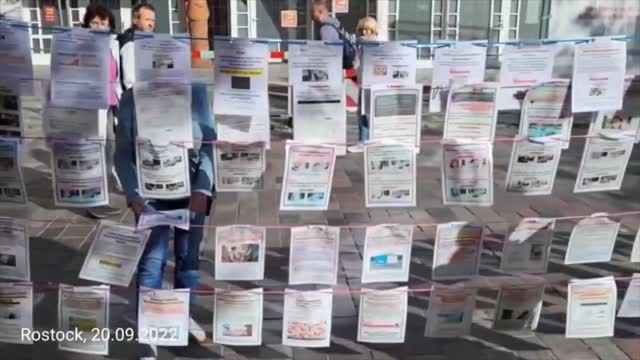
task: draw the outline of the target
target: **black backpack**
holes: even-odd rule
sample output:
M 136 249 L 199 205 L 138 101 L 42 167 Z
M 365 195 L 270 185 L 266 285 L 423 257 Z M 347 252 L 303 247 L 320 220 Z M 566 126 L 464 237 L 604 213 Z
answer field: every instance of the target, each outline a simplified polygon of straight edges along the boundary
M 325 25 L 333 27 L 338 33 L 340 39 L 343 43 L 343 57 L 342 55 L 343 63 L 343 69 L 346 70 L 353 69 L 355 66 L 354 62 L 357 55 L 357 51 L 355 46 L 352 42 L 348 33 L 342 29 L 331 23 L 323 23 L 322 26 L 326 26 Z

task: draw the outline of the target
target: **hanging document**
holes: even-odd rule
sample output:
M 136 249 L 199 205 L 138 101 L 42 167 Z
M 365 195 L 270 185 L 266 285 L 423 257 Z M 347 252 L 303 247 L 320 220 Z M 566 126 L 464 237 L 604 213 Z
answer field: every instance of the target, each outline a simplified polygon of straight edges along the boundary
M 20 143 L 18 139 L 2 138 L 0 141 L 0 202 L 4 202 L 20 204 L 26 204 L 28 199 L 20 165 L 21 161 Z
M 214 300 L 213 337 L 214 343 L 225 345 L 240 346 L 259 346 L 262 342 L 263 302 L 263 289 L 260 288 L 243 291 L 230 291 L 216 292 Z
M 435 49 L 434 62 L 429 107 L 429 112 L 444 112 L 446 108 L 446 102 L 449 95 L 449 91 L 452 85 L 461 85 L 479 83 L 484 81 L 486 61 L 486 47 L 478 46 L 468 42 L 461 42 L 453 44 L 443 44 L 443 46 Z
M 443 144 L 442 181 L 443 201 L 444 205 L 477 206 L 493 206 L 493 177 L 492 146 L 491 142 L 451 142 Z
M 315 225 L 296 227 L 291 229 L 289 261 L 289 285 L 308 284 L 314 284 L 335 285 L 337 281 L 339 248 L 340 228 L 334 227 Z
M 633 148 L 634 142 L 634 138 L 628 138 L 616 140 L 601 138 L 587 138 L 586 140 L 583 154 L 574 189 L 574 193 L 620 190 L 623 180 Z
M 417 55 L 417 49 L 415 46 L 415 41 L 389 41 L 387 42 L 364 44 L 362 47 L 362 54 L 361 58 L 362 76 L 361 83 L 362 87 L 367 88 L 376 84 L 400 84 L 413 85 L 416 81 Z
M 630 137 L 635 139 L 636 144 L 640 138 L 640 86 L 637 84 L 633 84 L 634 76 L 626 76 L 625 78 L 623 106 L 621 110 L 615 111 L 600 111 L 595 114 L 589 128 L 589 135 L 599 135 L 603 137 L 613 139 L 626 138 Z
M 193 147 L 193 131 L 191 106 L 192 100 L 192 84 L 181 84 L 138 82 L 133 85 L 135 105 L 137 132 L 139 138 L 146 139 L 157 145 L 164 145 L 172 143 L 189 148 Z
M 367 227 L 366 232 L 364 248 L 362 272 L 362 283 L 385 282 L 406 282 L 409 278 L 409 271 L 411 260 L 411 254 L 413 231 L 413 225 L 377 225 Z
M 133 275 L 137 268 L 138 263 L 146 244 L 151 231 L 138 231 L 133 227 L 121 225 L 109 222 L 100 222 L 93 242 L 89 250 L 79 275 L 79 278 L 109 284 L 126 287 L 130 284 Z
M 53 178 L 54 200 L 56 206 L 79 207 L 95 207 L 109 204 L 109 200 L 104 142 L 81 141 L 77 142 L 66 141 L 62 142 L 54 141 L 52 145 L 51 158 L 51 166 L 53 170 Z
M 506 191 L 517 193 L 524 195 L 550 195 L 552 192 L 557 170 L 559 164 L 563 143 L 559 141 L 537 143 L 526 139 L 523 139 L 514 141 L 506 182 Z
M 58 349 L 80 353 L 108 355 L 109 339 L 99 336 L 95 336 L 96 332 L 109 328 L 109 309 L 110 287 L 106 285 L 96 286 L 75 287 L 70 285 L 59 284 L 58 319 L 58 331 L 72 331 L 76 330 L 81 333 L 82 340 L 74 339 L 70 342 L 68 338 L 58 342 Z
M 189 307 L 190 289 L 152 289 L 144 288 L 140 288 L 138 306 L 138 342 L 142 344 L 149 344 L 161 346 L 187 346 L 189 334 Z
M 109 105 L 109 94 L 112 87 L 110 83 L 110 61 L 112 57 L 110 51 L 111 35 L 107 32 L 103 33 L 81 28 L 72 28 L 65 31 L 54 31 L 53 36 L 51 55 L 50 101 L 53 106 L 87 109 L 107 109 Z
M 498 110 L 520 110 L 523 99 L 529 88 L 541 82 L 550 80 L 554 64 L 554 60 L 557 50 L 556 45 L 539 43 L 528 45 L 506 45 L 501 56 L 502 63 L 500 69 L 500 87 L 497 98 Z
M 442 338 L 463 336 L 470 334 L 475 303 L 476 289 L 454 288 L 448 288 L 434 287 L 430 294 L 425 332 L 426 337 Z
M 336 146 L 337 155 L 346 155 L 346 115 L 345 92 L 344 83 L 336 85 L 295 84 L 293 88 L 294 141 L 307 144 L 327 144 Z
M 394 289 L 384 290 L 363 289 L 360 298 L 357 339 L 358 342 L 376 343 L 403 343 L 405 338 L 408 298 L 408 287 L 399 287 Z
M 364 109 L 368 112 L 369 124 L 369 139 L 373 141 L 382 140 L 390 140 L 407 144 L 412 144 L 419 150 L 421 142 L 422 85 L 413 84 L 409 85 L 381 84 L 377 84 L 370 87 L 370 94 L 369 109 Z
M 27 220 L 4 217 L 0 217 L 0 279 L 4 279 L 26 281 L 30 281 L 30 266 L 29 229 L 29 225 Z
M 597 38 L 592 42 L 576 44 L 574 52 L 573 81 L 571 97 L 573 113 L 609 110 L 618 110 L 622 108 L 624 91 L 624 81 L 626 72 L 627 42 L 604 38 Z
M 367 207 L 416 207 L 416 153 L 413 144 L 403 144 L 379 142 L 366 144 L 364 153 L 365 175 L 365 198 Z
M 501 270 L 506 273 L 546 273 L 550 254 L 551 245 L 554 233 L 555 219 L 537 218 L 525 218 L 512 230 L 509 236 L 504 243 L 503 247 L 501 265 Z
M 566 332 L 566 338 L 585 338 L 608 337 L 614 336 L 614 328 L 617 293 L 616 283 L 613 277 L 601 277 L 603 278 L 585 279 L 573 279 L 569 282 L 568 289 Z
M 190 40 L 187 34 L 154 34 L 148 33 L 140 34 L 136 33 L 134 41 L 135 78 L 136 82 L 152 82 L 179 83 L 190 86 L 191 80 L 191 53 Z
M 91 110 L 71 108 L 60 108 L 47 105 L 43 112 L 43 119 L 45 134 L 49 137 L 53 138 L 80 139 L 92 139 L 101 140 L 106 139 L 107 125 L 107 120 L 106 116 L 100 116 L 99 110 Z
M 565 258 L 565 264 L 579 264 L 601 262 L 610 262 L 619 228 L 621 224 L 611 220 L 605 216 L 599 216 L 595 214 L 590 217 L 580 220 L 573 228 L 567 247 Z
M 282 336 L 284 345 L 299 347 L 317 348 L 330 346 L 332 317 L 332 305 L 333 295 L 331 290 L 307 291 L 297 291 L 293 289 L 286 289 L 284 296 L 283 325 Z
M 285 165 L 280 204 L 280 210 L 327 210 L 329 203 L 337 150 L 332 146 L 287 144 L 286 149 Z
M 139 217 L 136 227 L 138 231 L 149 229 L 158 226 L 168 226 L 178 228 L 186 231 L 190 231 L 190 209 L 185 208 L 170 210 L 157 210 L 146 208 Z
M 0 318 L 0 343 L 29 344 L 33 343 L 32 338 L 22 336 L 23 329 L 33 330 L 33 287 L 31 283 L 10 283 L 2 282 L 0 285 L 0 314 L 3 314 Z
M 568 149 L 573 121 L 573 117 L 570 108 L 568 92 L 569 86 L 569 80 L 553 80 L 536 85 L 530 88 L 526 93 L 523 104 L 521 115 L 519 131 L 519 135 L 530 138 L 543 142 L 562 140 L 564 142 L 563 149 Z
M 632 249 L 631 253 L 630 262 L 640 262 L 640 231 L 639 229 L 636 235 Z
M 621 317 L 626 318 L 633 317 L 637 318 L 640 317 L 640 273 L 634 273 L 629 283 L 621 306 L 617 315 L 617 317 Z
M 532 284 L 509 286 L 502 286 L 499 291 L 493 328 L 500 330 L 521 330 L 526 329 L 535 330 L 537 327 L 542 307 L 542 300 L 544 293 L 544 285 Z
M 215 255 L 215 280 L 262 280 L 264 276 L 266 229 L 261 227 L 246 225 L 230 225 L 216 228 L 215 243 L 216 248 Z
M 304 44 L 290 43 L 288 46 L 288 73 L 289 85 L 294 87 L 308 85 L 338 85 L 343 84 L 344 80 L 342 65 L 342 44 L 329 44 L 322 41 L 305 41 Z
M 23 128 L 22 114 L 21 99 L 17 91 L 4 86 L 2 79 L 0 77 L 0 134 L 4 137 L 14 137 L 19 138 L 24 133 Z
M 136 148 L 137 172 L 140 196 L 144 198 L 163 199 L 173 199 L 184 198 L 190 196 L 190 181 L 189 170 L 188 149 L 182 146 L 173 144 L 160 145 L 154 144 L 146 140 L 138 138 L 136 142 Z
M 237 143 L 215 143 L 214 173 L 216 177 L 215 183 L 217 192 L 250 192 L 264 189 L 264 175 L 266 171 L 266 151 L 264 143 L 241 144 Z
M 495 84 L 487 83 L 477 84 L 458 86 L 454 86 L 450 89 L 446 109 L 446 114 L 444 123 L 443 138 L 448 139 L 463 139 L 486 140 L 493 142 L 495 135 L 497 116 L 496 98 L 497 88 Z
M 214 44 L 216 61 L 214 63 L 214 102 L 213 111 L 216 119 L 218 140 L 233 142 L 265 142 L 269 148 L 270 141 L 270 114 L 268 88 L 268 71 L 269 45 L 246 39 L 215 39 Z
M 483 232 L 483 227 L 472 225 L 466 222 L 452 222 L 444 224 L 438 224 L 437 229 L 433 261 L 432 280 L 448 280 L 465 279 L 474 277 L 478 274 L 482 250 Z
M 4 54 L 0 58 L 0 87 L 7 87 L 18 96 L 32 96 L 34 88 L 34 72 L 32 63 L 31 42 L 30 37 L 30 25 L 20 22 L 12 22 L 4 19 L 0 24 L 0 53 Z

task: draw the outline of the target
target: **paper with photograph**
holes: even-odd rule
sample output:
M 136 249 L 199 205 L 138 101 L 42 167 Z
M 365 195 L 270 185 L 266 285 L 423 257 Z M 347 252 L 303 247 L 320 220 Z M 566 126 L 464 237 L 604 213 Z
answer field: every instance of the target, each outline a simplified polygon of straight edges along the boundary
M 475 303 L 476 289 L 464 288 L 450 288 L 434 287 L 430 293 L 429 302 L 426 319 L 425 337 L 443 338 L 464 336 L 470 334 Z
M 524 195 L 549 195 L 552 193 L 563 145 L 562 141 L 558 141 L 538 143 L 526 139 L 514 140 L 507 176 L 505 183 L 507 192 L 512 192 Z
M 617 111 L 600 111 L 595 114 L 590 124 L 589 135 L 600 135 L 604 137 L 613 139 L 630 137 L 635 138 L 637 144 L 640 140 L 640 85 L 632 83 L 635 77 L 631 75 L 625 77 L 623 105 L 622 109 Z
M 114 285 L 128 287 L 134 274 L 137 269 L 138 263 L 148 239 L 151 231 L 138 231 L 133 227 L 127 226 L 105 221 L 99 223 L 97 231 L 79 274 L 79 278 Z
M 266 149 L 264 143 L 241 144 L 239 143 L 216 143 L 214 151 L 215 158 L 213 162 L 214 168 L 216 192 L 250 192 L 264 190 L 264 177 L 266 170 Z
M 539 218 L 524 218 L 513 229 L 504 243 L 503 247 L 501 265 L 501 270 L 506 273 L 546 273 L 550 254 L 550 250 L 554 233 L 555 219 Z
M 184 198 L 190 196 L 190 185 L 188 149 L 182 146 L 173 144 L 159 145 L 153 143 L 145 139 L 137 138 L 136 145 L 136 160 L 139 189 L 140 196 L 144 198 L 161 199 L 173 199 Z
M 0 217 L 0 279 L 4 279 L 26 281 L 30 281 L 30 258 L 29 235 L 29 225 L 27 220 L 5 217 Z
M 289 285 L 310 284 L 336 285 L 337 281 L 339 249 L 340 231 L 340 227 L 333 227 L 317 225 L 308 225 L 310 226 L 293 227 L 291 231 L 289 261 Z
M 375 141 L 382 140 L 390 140 L 413 145 L 419 150 L 421 138 L 422 89 L 422 85 L 413 84 L 409 85 L 381 84 L 371 86 L 369 93 L 370 94 L 369 109 L 364 109 L 368 112 L 369 126 L 369 140 Z
M 33 344 L 32 338 L 22 336 L 22 329 L 33 329 L 33 287 L 31 283 L 14 283 L 0 282 L 0 343 L 27 344 Z
M 298 347 L 316 348 L 321 347 L 329 347 L 331 340 L 332 309 L 333 295 L 330 289 L 314 291 L 299 291 L 292 289 L 285 289 L 284 300 L 283 320 L 282 339 L 283 345 Z
M 584 150 L 573 193 L 620 190 L 633 148 L 634 142 L 633 138 L 620 139 L 616 140 L 601 138 L 587 138 L 585 142 Z
M 171 34 L 136 33 L 134 41 L 135 78 L 136 82 L 151 82 L 180 83 L 190 86 L 191 78 L 191 51 L 190 40 L 187 34 Z
M 327 210 L 329 204 L 336 157 L 336 150 L 334 146 L 312 145 L 301 145 L 289 143 L 286 146 L 285 166 L 280 203 L 280 210 Z
M 262 280 L 264 277 L 266 243 L 266 228 L 247 225 L 231 225 L 216 228 L 215 241 L 215 280 Z
M 109 199 L 105 153 L 105 142 L 99 142 L 83 141 L 73 142 L 69 140 L 61 141 L 53 140 L 51 147 L 51 163 L 53 183 L 54 201 L 56 206 L 77 207 L 95 207 L 109 204 Z
M 592 216 L 581 220 L 575 225 L 571 233 L 565 256 L 565 264 L 579 264 L 611 261 L 613 251 L 620 226 L 620 223 L 614 221 L 604 216 L 598 216 L 598 214 L 593 214 Z
M 413 45 L 417 41 L 388 41 L 368 45 L 366 44 L 362 46 L 361 64 L 362 70 L 362 79 L 360 79 L 362 87 L 367 88 L 376 84 L 400 84 L 413 85 L 416 81 L 417 55 L 417 48 Z
M 617 289 L 614 277 L 601 277 L 603 278 L 583 279 L 571 279 L 568 286 L 568 295 L 566 315 L 566 338 L 585 338 L 608 337 L 614 336 L 614 328 L 616 312 Z
M 262 342 L 263 304 L 263 289 L 260 288 L 243 291 L 225 291 L 215 294 L 214 300 L 213 337 L 214 343 L 225 345 L 240 346 L 260 346 Z
M 619 310 L 617 316 L 618 317 L 628 318 L 633 317 L 637 318 L 640 317 L 640 273 L 634 273 L 629 283 Z
M 83 335 L 84 341 L 77 339 L 58 341 L 58 349 L 80 353 L 107 355 L 109 347 L 109 339 L 94 336 L 96 330 L 109 329 L 109 315 L 110 289 L 109 285 L 76 287 L 70 285 L 60 284 L 58 295 L 58 331 L 78 331 Z
M 139 291 L 138 310 L 138 329 L 137 334 L 139 343 L 161 346 L 188 346 L 190 314 L 189 309 L 190 289 L 151 289 L 142 287 Z
M 405 144 L 381 142 L 367 143 L 364 150 L 365 178 L 365 197 L 366 207 L 416 207 L 416 185 L 417 181 L 416 166 L 416 156 L 415 147 L 410 144 Z
M 484 231 L 483 226 L 476 226 L 466 222 L 449 222 L 451 223 L 438 224 L 437 228 L 433 261 L 432 280 L 448 280 L 467 279 L 477 276 L 479 271 Z
M 443 205 L 478 206 L 493 206 L 493 169 L 492 146 L 491 142 L 455 142 L 443 143 L 442 179 Z
M 454 85 L 450 89 L 446 107 L 446 113 L 444 122 L 443 139 L 462 139 L 485 140 L 493 142 L 495 135 L 497 119 L 497 114 L 496 99 L 497 89 L 496 84 L 488 83 L 482 83 L 478 84 L 471 84 L 459 86 Z
M 139 218 L 136 227 L 138 231 L 149 229 L 158 226 L 169 226 L 181 229 L 186 231 L 190 231 L 190 210 L 186 208 L 170 210 L 156 210 L 146 207 Z
M 4 137 L 20 137 L 24 132 L 24 126 L 22 116 L 21 98 L 16 91 L 10 89 L 2 84 L 2 80 L 0 80 L 0 134 Z
M 570 109 L 569 80 L 563 79 L 557 79 L 541 83 L 530 88 L 526 93 L 523 103 L 520 120 L 519 135 L 534 139 L 540 142 L 545 142 L 561 140 L 564 142 L 563 149 L 568 149 L 573 121 L 573 116 Z
M 215 39 L 214 44 L 216 60 L 214 64 L 214 99 L 213 110 L 216 121 L 218 140 L 233 142 L 263 142 L 270 148 L 270 115 L 268 85 L 268 73 L 269 45 L 245 39 Z
M 498 296 L 494 320 L 493 328 L 499 330 L 522 330 L 526 329 L 535 330 L 537 327 L 542 307 L 542 301 L 545 287 L 544 284 L 524 284 L 515 286 L 505 286 L 501 287 Z
M 151 83 L 137 81 L 133 86 L 137 131 L 138 137 L 149 140 L 155 145 L 164 145 L 172 143 L 189 148 L 193 147 L 193 131 L 191 106 L 192 100 L 192 84 Z
M 21 148 L 19 139 L 3 138 L 0 141 L 0 202 L 4 203 L 25 204 L 27 203 L 28 198 L 20 164 L 21 164 Z
M 341 85 L 344 81 L 342 66 L 342 53 L 343 49 L 341 44 L 326 43 L 323 41 L 306 41 L 302 44 L 292 43 L 288 44 L 288 75 L 289 85 L 295 87 L 299 86 L 322 85 Z
M 100 110 L 92 110 L 54 107 L 49 104 L 45 108 L 43 112 L 43 120 L 45 133 L 48 137 L 55 138 L 63 138 L 90 139 L 101 140 L 106 139 L 107 129 L 107 117 L 99 114 Z
M 371 226 L 366 228 L 361 283 L 386 282 L 407 282 L 409 278 L 409 272 L 411 261 L 411 256 L 413 229 L 413 225 L 381 225 Z
M 32 57 L 30 35 L 30 26 L 22 22 L 4 20 L 0 24 L 0 51 L 3 55 L 0 60 L 0 86 L 5 86 L 11 89 L 16 95 L 23 96 L 32 96 L 34 91 L 34 69 L 32 63 Z
M 109 107 L 111 86 L 110 81 L 110 61 L 112 57 L 110 51 L 111 35 L 107 32 L 101 33 L 82 28 L 75 27 L 64 31 L 54 31 L 52 35 L 50 89 L 50 101 L 53 106 L 86 109 L 105 109 Z
M 384 290 L 375 290 L 363 288 L 360 297 L 357 338 L 357 342 L 378 343 L 403 343 L 405 338 L 408 301 L 408 287 L 399 287 L 394 289 Z
M 624 88 L 624 81 L 626 73 L 627 47 L 627 42 L 602 37 L 590 42 L 576 44 L 574 48 L 574 62 L 572 80 L 573 80 L 571 97 L 572 101 L 572 109 L 573 113 L 621 109 L 623 104 Z

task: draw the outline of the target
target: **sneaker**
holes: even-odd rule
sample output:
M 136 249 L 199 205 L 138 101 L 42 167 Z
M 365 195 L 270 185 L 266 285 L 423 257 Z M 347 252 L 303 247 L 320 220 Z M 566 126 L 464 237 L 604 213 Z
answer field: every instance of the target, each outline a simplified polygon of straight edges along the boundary
M 103 206 L 91 208 L 87 211 L 89 216 L 95 219 L 103 219 L 109 216 L 120 214 L 122 211 L 122 209 L 108 205 L 104 206 Z
M 358 144 L 350 146 L 347 148 L 348 152 L 353 153 L 360 153 L 364 152 L 364 144 L 360 143 L 358 143 Z
M 194 319 L 190 317 L 189 322 L 189 333 L 194 339 L 200 343 L 204 343 L 205 342 L 207 338 L 206 333 L 202 328 Z

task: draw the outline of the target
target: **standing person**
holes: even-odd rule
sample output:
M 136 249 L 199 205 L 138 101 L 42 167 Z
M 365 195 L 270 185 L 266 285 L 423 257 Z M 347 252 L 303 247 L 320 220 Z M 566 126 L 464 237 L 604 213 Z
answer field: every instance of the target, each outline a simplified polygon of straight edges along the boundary
M 110 65 L 110 106 L 108 110 L 99 110 L 99 117 L 103 119 L 106 117 L 107 135 L 105 150 L 109 177 L 110 191 L 118 187 L 119 181 L 114 171 L 113 159 L 115 122 L 116 124 L 117 118 L 119 102 L 121 95 L 119 61 L 119 47 L 114 35 L 111 42 Z M 86 9 L 82 24 L 83 28 L 115 33 L 115 18 L 113 14 L 109 9 L 102 5 L 96 4 L 90 4 Z M 109 205 L 89 209 L 88 213 L 91 217 L 99 219 L 111 215 L 116 215 L 122 212 L 120 208 Z
M 118 38 L 120 49 L 121 79 L 122 91 L 132 87 L 135 82 L 135 78 L 134 41 L 135 32 L 155 32 L 155 9 L 152 4 L 142 3 L 134 7 L 132 16 L 133 18 L 131 27 L 121 34 Z
M 361 107 L 363 106 L 362 89 L 360 89 L 359 94 L 358 108 L 359 120 L 358 128 L 359 138 L 359 142 L 357 145 L 349 146 L 348 151 L 352 153 L 360 153 L 364 151 L 364 144 L 369 138 L 369 123 L 367 115 L 363 114 Z M 376 41 L 378 37 L 377 22 L 373 17 L 367 17 L 360 19 L 357 25 L 357 30 L 356 30 L 358 42 L 361 43 L 369 41 Z M 357 79 L 359 83 L 362 83 L 362 74 L 363 68 L 361 60 L 357 69 Z M 362 46 L 358 50 L 358 56 L 362 58 Z
M 313 0 L 312 9 L 312 15 L 314 20 L 320 24 L 320 38 L 322 41 L 333 42 L 337 42 L 342 40 L 340 32 L 341 24 L 336 18 L 330 16 L 328 6 L 328 0 Z
M 191 110 L 192 118 L 193 148 L 188 150 L 189 174 L 192 192 L 190 197 L 172 200 L 143 199 L 140 195 L 136 164 L 136 150 L 137 126 L 133 88 L 124 92 L 121 104 L 120 119 L 116 134 L 116 169 L 122 181 L 128 205 L 133 211 L 137 221 L 144 211 L 158 210 L 190 209 L 190 229 L 186 231 L 175 227 L 173 236 L 175 261 L 174 278 L 174 288 L 196 288 L 199 280 L 199 249 L 203 234 L 203 226 L 210 211 L 215 193 L 213 170 L 213 141 L 217 138 L 214 125 L 214 121 L 209 104 L 206 86 L 201 83 L 193 83 L 192 88 Z M 137 278 L 137 286 L 156 289 L 162 288 L 164 268 L 167 260 L 169 244 L 172 235 L 170 226 L 156 226 L 152 230 L 138 265 Z M 190 332 L 200 343 L 206 339 L 206 332 L 191 318 Z

